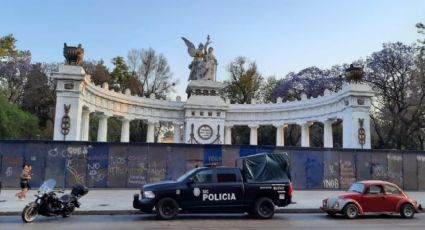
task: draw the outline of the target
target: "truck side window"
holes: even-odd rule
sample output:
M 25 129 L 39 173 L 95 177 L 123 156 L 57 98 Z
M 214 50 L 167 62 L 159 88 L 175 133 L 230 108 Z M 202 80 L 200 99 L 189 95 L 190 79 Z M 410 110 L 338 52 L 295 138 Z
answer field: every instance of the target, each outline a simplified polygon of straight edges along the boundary
M 213 174 L 214 174 L 213 170 L 202 170 L 204 171 L 199 171 L 194 177 L 194 182 L 201 183 L 212 183 L 213 181 Z
M 220 171 L 217 175 L 217 181 L 220 182 L 236 182 L 236 174 L 234 173 L 220 173 Z

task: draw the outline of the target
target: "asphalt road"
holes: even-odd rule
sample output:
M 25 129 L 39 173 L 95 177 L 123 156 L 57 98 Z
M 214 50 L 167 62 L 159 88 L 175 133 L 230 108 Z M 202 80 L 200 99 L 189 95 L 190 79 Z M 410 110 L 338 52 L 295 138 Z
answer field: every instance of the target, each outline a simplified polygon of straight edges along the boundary
M 42 230 L 53 229 L 114 229 L 185 229 L 183 230 L 192 229 L 224 229 L 228 230 L 239 229 L 316 229 L 383 229 L 387 230 L 396 229 L 425 229 L 425 212 L 417 215 L 412 219 L 404 219 L 396 215 L 382 215 L 366 216 L 353 220 L 349 220 L 339 217 L 333 218 L 329 217 L 325 214 L 276 214 L 274 218 L 269 220 L 255 220 L 243 215 L 180 215 L 177 220 L 167 221 L 157 220 L 154 215 L 86 215 L 78 215 L 64 219 L 61 217 L 39 217 L 35 222 L 28 224 L 24 224 L 21 220 L 20 216 L 0 216 L 0 229 L 4 230 L 25 229 L 38 229 Z

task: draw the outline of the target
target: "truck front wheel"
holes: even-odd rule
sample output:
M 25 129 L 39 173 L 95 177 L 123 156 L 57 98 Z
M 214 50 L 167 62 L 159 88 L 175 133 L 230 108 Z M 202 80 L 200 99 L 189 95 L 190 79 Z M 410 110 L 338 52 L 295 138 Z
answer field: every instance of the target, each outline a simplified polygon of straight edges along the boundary
M 273 202 L 270 198 L 264 197 L 260 198 L 255 202 L 254 208 L 254 212 L 257 217 L 263 219 L 269 219 L 273 217 L 275 209 L 275 206 Z
M 177 215 L 179 211 L 179 207 L 177 202 L 175 199 L 168 197 L 160 199 L 156 205 L 156 209 L 158 213 L 158 215 L 161 219 L 168 220 L 174 219 Z

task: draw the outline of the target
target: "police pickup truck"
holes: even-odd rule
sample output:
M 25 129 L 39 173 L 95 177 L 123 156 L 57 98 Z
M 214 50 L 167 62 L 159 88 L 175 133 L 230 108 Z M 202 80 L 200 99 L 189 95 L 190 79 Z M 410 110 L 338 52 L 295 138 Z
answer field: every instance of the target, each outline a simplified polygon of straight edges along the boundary
M 268 153 L 254 155 L 236 159 L 236 167 L 219 166 L 221 167 L 201 167 L 192 169 L 180 177 L 175 181 L 167 181 L 143 185 L 140 195 L 135 193 L 133 203 L 133 208 L 149 213 L 155 210 L 161 219 L 173 219 L 181 212 L 203 213 L 222 212 L 245 212 L 258 218 L 265 219 L 273 217 L 276 206 L 281 207 L 287 206 L 291 203 L 292 193 L 292 188 L 288 157 L 285 153 Z

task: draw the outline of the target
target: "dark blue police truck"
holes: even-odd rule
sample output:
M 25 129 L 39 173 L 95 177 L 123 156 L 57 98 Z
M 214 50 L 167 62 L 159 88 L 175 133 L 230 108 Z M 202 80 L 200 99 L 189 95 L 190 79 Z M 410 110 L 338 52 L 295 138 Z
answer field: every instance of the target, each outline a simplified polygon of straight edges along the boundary
M 173 219 L 181 212 L 203 213 L 226 212 L 246 212 L 258 218 L 265 219 L 273 217 L 276 206 L 281 207 L 287 206 L 291 203 L 292 193 L 292 188 L 288 156 L 286 153 L 262 153 L 236 159 L 236 167 L 221 166 L 217 167 L 200 167 L 192 169 L 180 177 L 175 181 L 167 181 L 149 184 L 144 185 L 140 194 L 134 194 L 133 207 L 139 209 L 143 212 L 149 213 L 155 210 L 161 219 Z

